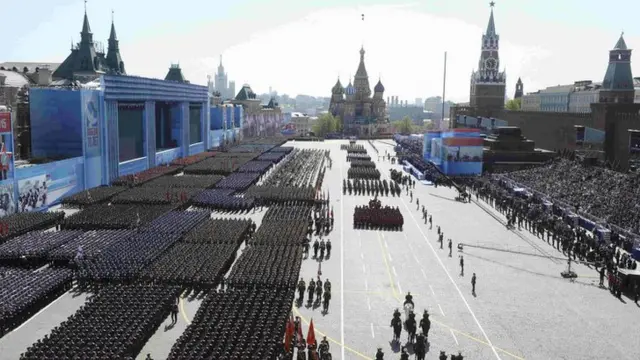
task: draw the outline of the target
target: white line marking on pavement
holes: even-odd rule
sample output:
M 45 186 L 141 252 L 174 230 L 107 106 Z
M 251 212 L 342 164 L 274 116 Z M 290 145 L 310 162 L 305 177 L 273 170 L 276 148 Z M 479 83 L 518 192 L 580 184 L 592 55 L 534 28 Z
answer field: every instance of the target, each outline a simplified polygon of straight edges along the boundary
M 340 328 L 341 336 L 340 343 L 342 344 L 341 349 L 341 359 L 346 359 L 345 354 L 345 350 L 346 350 L 344 346 L 345 342 L 344 329 L 344 226 L 345 220 L 344 216 L 345 212 L 344 207 L 344 192 L 340 192 L 341 212 L 341 232 L 340 236 L 341 258 L 340 265 L 341 277 L 340 292 L 341 310 L 340 308 L 341 316 Z M 340 171 L 343 178 L 344 162 L 341 162 Z M 362 246 L 362 240 L 359 235 L 360 241 L 360 246 Z
M 365 284 L 365 290 L 369 291 L 368 290 L 368 283 L 366 279 L 364 280 Z
M 425 280 L 427 279 L 426 273 L 425 273 L 424 269 L 421 269 L 422 274 Z
M 397 277 L 397 273 L 395 268 L 396 267 L 392 266 L 392 270 L 395 276 Z
M 370 297 L 367 296 L 367 299 L 368 309 L 371 310 L 371 306 Z
M 389 260 L 392 261 L 393 261 L 393 260 L 390 254 L 388 254 Z
M 397 284 L 399 292 L 400 293 L 402 294 L 403 292 L 399 282 L 397 282 Z
M 415 262 L 416 261 L 419 265 L 420 263 L 419 259 L 418 259 L 412 249 L 412 254 L 414 258 Z
M 370 324 L 371 330 L 372 339 L 373 338 L 375 338 L 374 328 L 372 323 Z
M 449 279 L 451 283 L 457 291 L 468 310 L 478 327 L 482 333 L 487 343 L 488 343 L 497 359 L 501 360 L 501 359 L 496 349 L 481 325 L 463 294 L 451 275 L 438 255 L 435 249 L 432 244 L 428 241 L 427 237 L 421 229 L 412 212 L 411 212 L 404 199 L 400 198 L 404 206 L 408 211 L 418 230 L 422 234 L 424 240 L 428 245 L 432 251 L 433 254 L 446 274 Z
M 459 343 L 456 336 L 455 335 L 452 329 L 450 329 L 451 334 L 453 337 L 456 343 L 456 345 L 459 345 Z
M 364 259 L 364 256 L 362 252 L 361 255 L 361 259 Z
M 431 285 L 429 285 L 431 291 L 434 297 L 435 296 L 436 296 L 435 292 Z
M 362 265 L 363 273 L 366 273 L 366 268 L 365 264 Z
M 438 306 L 443 316 L 447 316 L 444 314 L 444 312 L 441 306 L 440 305 L 439 303 Z
M 10 332 L 15 332 L 19 330 L 30 322 L 40 314 L 45 311 L 61 299 L 65 295 L 71 291 L 72 290 L 68 290 L 68 291 L 64 293 L 48 305 L 43 308 L 34 315 L 32 316 L 22 324 Z
M 386 249 L 388 250 L 388 245 L 385 239 L 384 242 L 383 240 Z

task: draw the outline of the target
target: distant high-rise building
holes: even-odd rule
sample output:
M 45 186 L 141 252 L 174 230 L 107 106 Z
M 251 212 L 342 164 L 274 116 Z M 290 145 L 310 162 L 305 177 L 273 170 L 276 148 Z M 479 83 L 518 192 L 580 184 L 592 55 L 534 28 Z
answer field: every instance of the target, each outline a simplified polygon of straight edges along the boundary
M 415 98 L 414 105 L 420 107 L 424 106 L 423 105 L 423 99 L 421 98 Z
M 436 97 L 430 97 L 425 100 L 424 108 L 427 111 L 436 113 L 441 112 L 442 101 L 442 97 L 438 96 L 434 96 Z
M 222 63 L 222 56 L 221 54 L 218 70 L 215 76 L 215 83 L 212 90 L 219 92 L 223 100 L 226 100 L 235 98 L 235 81 L 228 81 L 228 75 L 225 71 L 224 67 Z

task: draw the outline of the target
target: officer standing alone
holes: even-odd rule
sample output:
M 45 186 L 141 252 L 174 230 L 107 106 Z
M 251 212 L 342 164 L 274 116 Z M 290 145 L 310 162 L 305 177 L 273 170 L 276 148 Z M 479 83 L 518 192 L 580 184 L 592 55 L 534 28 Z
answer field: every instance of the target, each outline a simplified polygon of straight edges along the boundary
M 472 295 L 476 295 L 475 287 L 476 285 L 476 275 L 474 272 L 473 275 L 471 279 L 472 289 Z

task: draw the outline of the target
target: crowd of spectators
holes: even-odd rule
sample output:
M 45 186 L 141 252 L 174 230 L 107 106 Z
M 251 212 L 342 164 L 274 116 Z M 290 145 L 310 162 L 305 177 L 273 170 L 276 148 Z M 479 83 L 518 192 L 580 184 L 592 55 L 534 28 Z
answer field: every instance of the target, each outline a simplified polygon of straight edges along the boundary
M 635 234 L 640 233 L 640 175 L 622 173 L 600 167 L 584 165 L 577 161 L 565 159 L 559 159 L 545 166 L 505 174 L 506 177 L 525 187 L 541 193 L 555 201 L 559 201 L 571 207 L 580 214 L 601 220 Z

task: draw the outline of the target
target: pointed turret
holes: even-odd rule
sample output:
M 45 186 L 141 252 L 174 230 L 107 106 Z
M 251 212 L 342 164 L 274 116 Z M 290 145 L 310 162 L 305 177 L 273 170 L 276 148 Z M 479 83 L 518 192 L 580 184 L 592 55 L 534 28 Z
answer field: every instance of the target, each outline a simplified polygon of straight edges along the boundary
M 632 49 L 628 49 L 622 34 L 612 50 L 610 50 L 609 58 L 609 62 L 599 95 L 600 95 L 600 102 L 615 103 L 633 103 L 634 99 L 634 82 L 630 62 Z
M 336 95 L 340 95 L 344 93 L 344 88 L 341 84 L 339 77 L 336 83 L 332 89 L 332 94 Z
M 112 20 L 110 34 L 109 41 L 117 41 L 117 37 L 116 33 L 115 26 L 113 19 Z
M 365 65 L 364 60 L 365 51 L 363 46 L 360 51 L 360 62 L 355 76 L 353 85 L 356 91 L 356 98 L 359 100 L 363 100 L 371 96 L 371 91 L 370 86 L 368 80 L 368 76 Z
M 492 35 L 496 35 L 496 31 L 494 17 L 493 8 L 495 4 L 496 3 L 492 1 L 490 4 L 491 10 L 490 18 L 487 27 L 486 34 L 487 36 Z
M 516 85 L 516 91 L 515 89 L 514 99 L 517 99 L 522 97 L 523 95 L 523 84 L 521 78 L 518 78 Z
M 625 34 L 623 33 L 622 32 L 616 44 L 615 45 L 613 50 L 628 50 L 626 43 L 623 36 Z
M 88 42 L 92 43 L 93 42 L 91 29 L 90 28 L 88 17 L 86 9 L 86 5 L 84 14 L 83 23 L 81 34 L 81 42 Z
M 108 40 L 108 50 L 107 54 L 106 59 L 107 66 L 110 73 L 119 74 L 126 74 L 124 63 L 120 54 L 119 49 L 119 42 L 117 38 L 114 19 L 112 10 L 112 21 L 111 25 L 110 36 Z
M 368 80 L 368 75 L 365 67 L 364 60 L 365 51 L 363 47 L 362 47 L 360 51 L 360 60 L 358 68 L 356 73 L 355 78 L 367 78 Z

